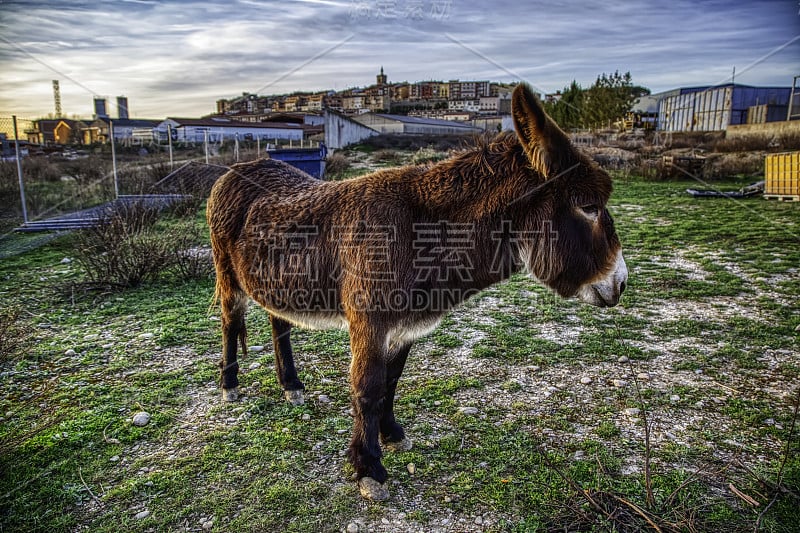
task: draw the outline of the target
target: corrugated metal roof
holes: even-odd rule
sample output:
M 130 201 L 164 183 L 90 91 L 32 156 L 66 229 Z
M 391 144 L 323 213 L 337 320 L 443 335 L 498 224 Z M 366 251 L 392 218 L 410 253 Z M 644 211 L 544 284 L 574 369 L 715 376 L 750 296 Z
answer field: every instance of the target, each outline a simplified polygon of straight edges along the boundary
M 301 125 L 295 124 L 271 122 L 269 123 L 257 123 L 243 122 L 220 118 L 203 118 L 199 119 L 168 117 L 168 120 L 174 121 L 181 126 L 196 126 L 219 127 L 249 128 L 260 129 L 278 128 L 283 129 L 302 129 Z
M 377 116 L 391 120 L 395 120 L 401 122 L 411 124 L 429 125 L 447 127 L 458 127 L 466 129 L 474 129 L 473 126 L 454 121 L 419 117 L 415 117 L 403 115 L 383 114 L 374 114 Z

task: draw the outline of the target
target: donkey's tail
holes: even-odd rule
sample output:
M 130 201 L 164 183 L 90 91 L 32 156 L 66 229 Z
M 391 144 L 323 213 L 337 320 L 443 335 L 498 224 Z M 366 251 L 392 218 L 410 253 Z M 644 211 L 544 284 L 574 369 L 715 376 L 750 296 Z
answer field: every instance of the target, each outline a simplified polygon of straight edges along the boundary
M 243 320 L 241 327 L 239 335 L 239 341 L 241 349 L 242 357 L 245 358 L 247 357 L 247 331 L 245 322 Z
M 223 300 L 236 295 L 236 299 L 244 298 L 241 302 L 243 306 L 241 315 L 235 313 L 235 320 L 240 323 L 238 329 L 238 340 L 240 344 L 243 358 L 247 356 L 247 337 L 246 324 L 244 318 L 244 309 L 246 308 L 244 293 L 233 278 L 232 272 L 222 260 L 223 255 L 214 253 L 216 277 L 215 282 L 215 289 L 207 313 L 210 317 L 219 307 L 223 320 L 227 313 L 223 308 Z M 212 240 L 212 250 L 213 248 L 213 238 Z

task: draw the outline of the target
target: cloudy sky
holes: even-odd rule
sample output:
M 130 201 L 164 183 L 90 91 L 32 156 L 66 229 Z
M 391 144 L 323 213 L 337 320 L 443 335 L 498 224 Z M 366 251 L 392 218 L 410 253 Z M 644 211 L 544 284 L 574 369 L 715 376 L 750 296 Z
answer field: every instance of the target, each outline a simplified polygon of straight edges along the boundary
M 636 84 L 647 86 L 655 92 L 680 86 L 717 84 L 729 81 L 735 65 L 737 83 L 787 86 L 800 71 L 800 5 L 797 0 L 674 0 L 670 1 L 608 0 L 601 2 L 538 0 L 530 2 L 505 0 L 235 0 L 230 2 L 137 0 L 48 2 L 0 0 L 0 116 L 40 117 L 54 111 L 51 80 L 60 79 L 64 113 L 85 116 L 92 114 L 92 96 L 127 95 L 133 117 L 196 116 L 213 112 L 216 99 L 232 97 L 244 92 L 283 93 L 299 90 L 341 89 L 373 83 L 381 65 L 392 82 L 431 79 L 488 79 L 498 81 L 526 80 L 543 92 L 552 92 L 575 80 L 588 87 L 600 72 L 630 71 Z

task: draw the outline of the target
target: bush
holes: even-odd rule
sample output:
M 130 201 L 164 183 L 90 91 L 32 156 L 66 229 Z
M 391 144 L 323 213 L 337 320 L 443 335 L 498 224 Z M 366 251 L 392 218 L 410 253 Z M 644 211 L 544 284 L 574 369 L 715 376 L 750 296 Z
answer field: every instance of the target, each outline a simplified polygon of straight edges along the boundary
M 454 134 L 442 135 L 418 135 L 396 134 L 380 134 L 364 140 L 362 146 L 366 147 L 368 151 L 386 149 L 409 151 L 430 147 L 438 151 L 445 151 L 462 148 L 472 140 L 470 135 L 458 135 Z
M 422 164 L 440 161 L 446 158 L 447 154 L 437 151 L 432 148 L 419 148 L 412 156 L 410 160 L 412 164 Z
M 214 274 L 214 268 L 210 246 L 198 246 L 197 243 L 203 241 L 208 242 L 203 233 L 198 226 L 190 221 L 177 228 L 175 234 L 176 238 L 173 257 L 175 269 L 181 278 L 189 280 L 199 280 L 212 278 Z
M 119 287 L 132 287 L 158 277 L 162 270 L 170 265 L 173 257 L 171 237 L 157 231 L 155 227 L 158 217 L 157 209 L 138 203 L 119 207 L 102 217 L 98 225 L 78 232 L 76 251 L 76 259 L 83 268 L 88 282 L 93 285 Z
M 373 153 L 373 157 L 375 161 L 387 163 L 399 163 L 401 159 L 400 154 L 394 150 L 386 149 L 382 149 Z
M 212 276 L 213 268 L 210 253 L 197 245 L 202 242 L 207 242 L 207 236 L 196 220 L 197 211 L 178 204 L 163 212 L 168 215 L 178 213 L 184 217 L 180 219 L 165 217 L 160 224 L 159 208 L 139 203 L 119 205 L 103 217 L 98 225 L 78 232 L 76 250 L 76 261 L 84 269 L 86 282 L 92 286 L 115 288 L 133 287 L 157 279 L 164 274 L 173 272 L 183 279 L 206 279 Z M 195 205 L 190 199 L 189 206 Z
M 32 329 L 30 325 L 22 319 L 23 308 L 19 306 L 12 306 L 10 307 L 0 308 L 0 362 L 9 361 L 14 354 L 21 353 L 29 342 Z
M 351 162 L 340 152 L 336 152 L 327 156 L 325 171 L 327 175 L 334 178 L 343 174 L 351 168 Z

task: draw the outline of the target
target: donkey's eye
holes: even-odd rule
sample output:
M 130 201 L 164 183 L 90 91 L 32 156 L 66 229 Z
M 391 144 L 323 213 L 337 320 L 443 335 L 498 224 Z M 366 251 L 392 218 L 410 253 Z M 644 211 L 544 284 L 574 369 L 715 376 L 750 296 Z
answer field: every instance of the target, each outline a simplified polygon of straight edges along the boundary
M 598 205 L 587 205 L 585 206 L 581 206 L 580 209 L 587 217 L 595 219 L 599 216 L 601 209 Z

